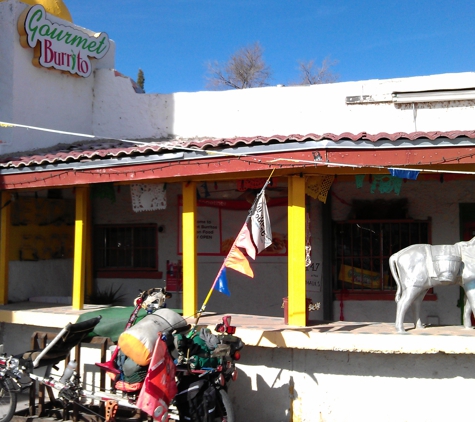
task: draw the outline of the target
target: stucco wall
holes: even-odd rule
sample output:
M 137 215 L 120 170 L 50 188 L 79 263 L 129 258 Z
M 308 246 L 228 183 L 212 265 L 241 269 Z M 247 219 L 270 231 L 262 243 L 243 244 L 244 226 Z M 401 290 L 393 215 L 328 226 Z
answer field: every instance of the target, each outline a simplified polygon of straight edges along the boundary
M 237 90 L 166 94 L 147 94 L 138 96 L 129 89 L 122 87 L 120 81 L 110 78 L 106 70 L 97 71 L 98 79 L 94 106 L 95 110 L 94 131 L 102 136 L 109 137 L 127 136 L 136 138 L 172 136 L 181 138 L 266 136 L 315 133 L 319 134 L 348 132 L 353 133 L 365 132 L 373 134 L 384 132 L 444 131 L 470 129 L 474 113 L 475 101 L 460 101 L 439 103 L 417 104 L 414 110 L 411 104 L 392 104 L 391 92 L 466 88 L 475 84 L 475 73 L 452 74 L 385 80 L 375 80 L 295 87 L 271 87 Z M 369 104 L 346 104 L 346 97 L 355 95 L 370 95 L 379 101 Z
M 14 6 L 5 2 L 0 2 L 0 27 L 2 31 L 0 39 L 0 99 L 0 117 L 7 121 L 11 121 L 13 116 L 13 111 L 12 107 L 13 101 L 13 75 L 12 68 L 14 61 L 14 49 L 11 47 L 16 39 L 16 33 Z M 12 131 L 7 132 L 3 129 L 0 138 L 0 154 L 2 145 L 11 144 L 12 140 Z
M 173 99 L 164 95 L 152 94 L 136 94 L 128 78 L 118 75 L 111 69 L 98 69 L 95 73 L 96 84 L 94 90 L 94 97 L 92 131 L 95 135 L 107 138 L 131 139 L 146 138 L 156 138 L 167 137 L 171 132 L 171 123 L 173 119 Z
M 15 280 L 15 282 L 9 284 L 9 290 L 8 299 L 12 302 L 20 302 L 27 301 L 31 298 L 45 296 L 68 297 L 72 296 L 73 259 L 54 259 L 52 260 L 26 261 L 10 261 L 9 266 L 9 280 Z M 68 304 L 72 303 L 70 298 Z
M 458 74 L 386 80 L 375 80 L 295 87 L 270 87 L 219 92 L 180 93 L 171 94 L 174 103 L 172 133 L 182 137 L 204 136 L 217 137 L 252 136 L 269 136 L 280 134 L 334 133 L 339 134 L 344 132 L 357 133 L 402 132 L 469 129 L 474 115 L 474 101 L 417 105 L 415 115 L 411 105 L 396 105 L 389 101 L 392 92 L 399 90 L 408 91 L 417 91 L 427 89 L 448 89 L 452 87 L 472 86 L 475 81 L 475 73 Z M 346 96 L 369 95 L 387 101 L 370 104 L 345 104 Z
M 472 391 L 475 386 L 475 371 L 472 364 L 473 356 L 436 354 L 432 355 L 410 355 L 307 351 L 294 349 L 272 349 L 253 347 L 246 347 L 239 365 L 240 375 L 236 383 L 230 385 L 230 392 L 237 415 L 237 420 L 250 420 L 258 413 L 260 420 L 280 422 L 294 421 L 311 422 L 319 421 L 324 422 L 358 421 L 379 422 L 383 421 L 394 422 L 408 421 L 425 422 L 466 419 L 471 413 L 466 404 L 471 402 Z
M 65 259 L 40 259 L 36 261 L 21 260 L 13 260 L 9 261 L 9 275 L 8 298 L 9 302 L 18 302 L 27 301 L 31 298 L 42 296 L 71 297 L 72 293 L 73 263 L 73 258 Z M 48 189 L 34 192 L 22 192 L 18 194 L 23 198 L 29 199 L 39 198 L 44 200 L 48 195 Z M 62 199 L 71 200 L 75 197 L 72 189 L 63 189 L 60 191 Z M 26 223 L 26 228 L 31 227 L 31 234 L 28 236 L 36 236 L 38 227 L 36 222 L 31 221 Z M 30 217 L 33 221 L 38 212 L 45 212 L 44 209 L 37 211 L 41 208 L 32 208 Z M 37 238 L 38 246 L 43 240 Z

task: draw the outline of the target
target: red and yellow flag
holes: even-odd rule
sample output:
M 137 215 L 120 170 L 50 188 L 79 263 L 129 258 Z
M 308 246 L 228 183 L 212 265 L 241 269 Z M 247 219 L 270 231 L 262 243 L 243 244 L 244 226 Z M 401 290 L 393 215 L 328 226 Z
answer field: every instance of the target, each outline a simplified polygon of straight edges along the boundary
M 247 259 L 241 251 L 236 245 L 233 245 L 224 263 L 224 266 L 235 270 L 252 278 L 255 276 L 251 268 Z

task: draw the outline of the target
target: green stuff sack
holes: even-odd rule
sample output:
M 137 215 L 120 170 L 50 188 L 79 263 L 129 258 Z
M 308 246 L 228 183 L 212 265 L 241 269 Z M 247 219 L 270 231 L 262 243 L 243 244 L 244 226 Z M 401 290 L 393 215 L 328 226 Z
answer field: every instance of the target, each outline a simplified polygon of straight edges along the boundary
M 210 368 L 215 368 L 219 363 L 219 359 L 211 357 L 212 350 L 207 346 L 206 342 L 202 339 L 198 333 L 194 333 L 190 339 L 185 335 L 179 334 L 175 336 L 175 343 L 178 353 L 185 358 L 188 358 L 188 363 L 192 369 Z

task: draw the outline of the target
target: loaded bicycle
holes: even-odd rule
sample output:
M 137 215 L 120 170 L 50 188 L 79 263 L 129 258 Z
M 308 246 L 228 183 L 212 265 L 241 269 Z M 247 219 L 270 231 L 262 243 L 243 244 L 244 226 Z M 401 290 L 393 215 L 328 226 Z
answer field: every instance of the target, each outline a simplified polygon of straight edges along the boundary
M 175 420 L 198 422 L 234 422 L 235 418 L 231 401 L 227 393 L 228 383 L 237 378 L 236 361 L 240 359 L 241 350 L 244 345 L 239 337 L 235 336 L 235 327 L 231 325 L 231 316 L 225 316 L 212 333 L 208 328 L 191 327 L 181 315 L 165 307 L 166 299 L 172 296 L 162 288 L 154 288 L 141 293 L 134 301 L 135 306 L 108 363 L 95 363 L 111 377 L 111 388 L 107 391 L 93 391 L 85 385 L 74 360 L 68 362 L 71 350 L 87 338 L 101 321 L 101 316 L 68 325 L 43 349 L 30 350 L 15 356 L 4 354 L 0 356 L 0 422 L 9 422 L 15 415 L 19 394 L 35 382 L 46 386 L 55 391 L 54 406 L 67 410 L 77 406 L 85 413 L 89 413 L 108 422 L 114 421 L 123 412 L 131 411 L 140 414 L 143 418 L 163 422 Z M 60 362 L 65 362 L 63 374 L 57 376 L 53 370 Z M 147 315 L 138 321 L 139 309 L 147 309 Z M 97 402 L 103 403 L 101 412 L 90 404 Z M 44 368 L 44 375 L 36 374 L 38 368 Z M 144 333 L 149 336 L 149 345 L 144 339 Z

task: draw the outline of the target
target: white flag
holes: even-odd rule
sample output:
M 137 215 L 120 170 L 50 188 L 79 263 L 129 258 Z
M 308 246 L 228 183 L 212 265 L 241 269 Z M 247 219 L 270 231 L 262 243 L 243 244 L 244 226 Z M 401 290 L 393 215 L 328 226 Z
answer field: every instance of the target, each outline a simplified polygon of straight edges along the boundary
M 264 193 L 262 193 L 256 205 L 254 212 L 251 217 L 251 227 L 252 237 L 258 251 L 258 253 L 265 249 L 272 244 L 272 234 L 269 216 L 265 197 Z

